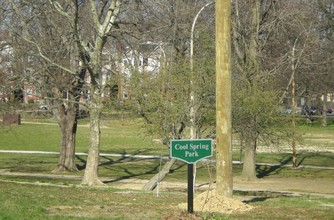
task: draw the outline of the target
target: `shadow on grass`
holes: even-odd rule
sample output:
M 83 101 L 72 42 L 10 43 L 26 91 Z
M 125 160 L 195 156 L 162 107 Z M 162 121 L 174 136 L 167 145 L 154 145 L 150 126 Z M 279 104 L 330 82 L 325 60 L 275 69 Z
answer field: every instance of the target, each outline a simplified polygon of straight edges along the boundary
M 130 171 L 130 169 L 123 167 L 121 167 L 122 171 L 129 175 L 124 175 L 115 179 L 109 181 L 105 181 L 104 183 L 108 183 L 115 182 L 126 179 L 130 179 L 134 177 L 156 174 L 161 171 L 162 165 L 159 163 L 154 166 L 153 165 L 147 165 L 146 167 L 142 169 L 137 166 L 133 168 L 134 170 L 139 171 L 137 170 L 142 170 L 142 172 L 135 173 Z M 142 159 L 130 158 L 132 159 L 125 161 L 128 162 L 135 162 L 136 164 L 140 164 L 140 162 L 150 160 L 148 159 Z M 184 163 L 182 163 L 173 169 L 170 169 L 169 173 L 172 173 L 182 168 L 187 164 Z
M 291 193 L 287 192 L 283 192 L 265 191 L 241 191 L 237 190 L 234 195 L 250 196 L 252 197 L 244 200 L 242 201 L 247 204 L 253 203 L 267 201 L 265 200 L 276 198 L 290 197 L 293 196 L 295 197 L 296 196 Z
M 299 161 L 297 165 L 298 166 L 299 166 L 303 163 L 305 159 L 306 159 L 310 160 L 305 164 L 316 164 L 316 166 L 333 166 L 334 164 L 331 162 L 334 161 L 334 154 L 332 153 L 317 152 L 313 152 L 311 153 L 306 153 L 302 154 L 302 158 Z
M 250 199 L 244 200 L 243 201 L 244 203 L 249 204 L 251 203 L 262 202 L 270 198 L 271 197 L 255 197 Z
M 173 169 L 171 168 L 169 172 L 170 173 L 172 173 L 182 168 L 188 164 L 184 163 L 180 163 L 178 166 Z
M 130 162 L 136 160 L 138 161 L 138 158 L 134 158 L 134 156 L 142 154 L 144 154 L 150 150 L 139 150 L 132 154 L 128 154 L 126 151 L 122 151 L 120 154 L 120 159 L 116 160 L 115 160 L 110 157 L 104 156 L 99 156 L 102 158 L 106 159 L 107 161 L 100 164 L 99 167 L 103 167 L 114 164 L 123 162 L 123 161 L 127 160 L 127 162 Z M 84 156 L 84 157 L 76 155 L 75 157 L 83 164 L 77 164 L 77 167 L 79 171 L 84 170 L 86 167 L 87 160 L 83 158 L 87 156 Z M 129 155 L 131 156 L 128 156 Z
M 270 175 L 271 174 L 279 171 L 286 165 L 290 162 L 292 161 L 292 156 L 283 156 L 279 164 L 275 165 L 258 165 L 256 166 L 256 170 L 258 174 L 257 173 L 257 178 L 263 178 Z
M 158 172 L 159 165 L 157 165 L 155 166 L 149 170 L 145 172 L 138 173 L 134 173 L 130 171 L 130 170 L 126 168 L 121 168 L 124 170 L 122 171 L 126 173 L 129 175 L 126 175 L 119 177 L 115 179 L 104 181 L 102 182 L 105 183 L 111 183 L 120 181 L 126 179 L 130 179 L 136 177 L 145 175 L 150 174 L 154 174 Z
M 332 153 L 316 152 L 302 152 L 304 153 L 297 154 L 297 166 L 296 168 L 303 166 L 301 165 L 308 166 L 329 167 L 333 167 L 334 165 L 333 160 L 334 162 L 334 154 Z M 258 178 L 261 178 L 277 173 L 282 170 L 282 169 L 288 167 L 285 165 L 291 164 L 292 166 L 292 155 L 284 155 L 286 156 L 282 156 L 282 158 L 279 162 L 279 164 L 271 165 L 270 164 L 266 165 L 257 165 L 256 170 L 258 174 L 257 175 Z
M 75 158 L 79 160 L 82 164 L 83 165 L 77 164 L 76 165 L 78 170 L 80 171 L 85 169 L 86 167 L 86 165 L 87 161 L 80 156 L 76 155 L 75 154 Z
M 141 158 L 135 158 L 136 155 L 144 155 L 150 150 L 139 150 L 131 154 L 129 154 L 125 151 L 123 151 L 120 155 L 119 159 L 115 159 L 115 157 L 104 156 L 100 156 L 104 161 L 99 166 L 99 167 L 103 167 L 105 169 L 112 170 L 113 168 L 114 167 L 109 165 L 119 165 L 119 166 L 123 163 L 131 163 L 135 164 L 134 168 L 133 169 L 137 171 L 140 170 L 144 170 L 142 169 L 136 169 L 139 167 L 135 165 L 137 164 L 141 164 L 141 162 L 151 160 L 153 159 Z M 148 165 L 146 170 L 145 171 L 136 173 L 131 171 L 129 168 L 123 167 L 117 167 L 122 171 L 120 172 L 124 173 L 128 175 L 123 175 L 115 179 L 104 181 L 104 183 L 110 183 L 115 182 L 126 179 L 130 179 L 135 177 L 142 176 L 150 174 L 155 174 L 158 172 L 160 164 L 158 164 L 154 166 Z M 80 170 L 84 170 L 86 166 L 86 160 L 79 156 L 75 156 L 81 163 L 82 161 L 82 165 L 77 165 L 78 169 Z M 116 171 L 119 172 L 121 171 Z

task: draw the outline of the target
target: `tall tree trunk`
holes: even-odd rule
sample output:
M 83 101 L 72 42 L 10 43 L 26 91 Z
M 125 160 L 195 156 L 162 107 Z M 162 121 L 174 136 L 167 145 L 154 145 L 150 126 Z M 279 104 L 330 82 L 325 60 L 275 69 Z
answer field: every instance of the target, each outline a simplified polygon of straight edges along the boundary
M 61 144 L 60 155 L 57 167 L 54 171 L 55 172 L 74 172 L 78 171 L 77 167 L 75 163 L 75 133 L 73 132 L 76 128 L 77 124 L 76 119 L 76 112 L 67 112 L 68 115 L 63 115 L 63 116 L 60 123 L 63 123 L 60 125 L 61 131 Z
M 161 171 L 152 178 L 144 185 L 143 190 L 148 191 L 154 190 L 159 182 L 160 182 L 167 176 L 170 171 L 171 168 L 174 164 L 176 160 L 175 159 L 171 159 L 170 161 L 165 164 Z
M 84 176 L 82 181 L 82 185 L 94 186 L 99 185 L 104 185 L 98 178 L 98 173 L 100 142 L 100 119 L 102 102 L 101 101 L 101 95 L 98 89 L 94 89 L 92 85 L 91 90 L 92 94 L 90 106 L 90 143 L 85 172 L 84 171 Z
M 244 150 L 243 168 L 241 176 L 242 179 L 249 181 L 257 178 L 256 175 L 256 140 L 253 140 L 253 145 L 247 145 Z
M 60 155 L 57 167 L 53 172 L 74 172 L 78 171 L 75 161 L 75 148 L 77 125 L 78 120 L 77 116 L 79 112 L 79 103 L 83 85 L 86 72 L 86 68 L 82 68 L 78 77 L 73 85 L 71 92 L 68 92 L 67 97 L 69 100 L 67 104 L 67 108 L 63 105 L 61 97 L 55 103 L 57 107 L 54 112 L 58 121 L 59 126 L 61 131 L 61 142 Z M 61 95 L 62 97 L 62 90 Z

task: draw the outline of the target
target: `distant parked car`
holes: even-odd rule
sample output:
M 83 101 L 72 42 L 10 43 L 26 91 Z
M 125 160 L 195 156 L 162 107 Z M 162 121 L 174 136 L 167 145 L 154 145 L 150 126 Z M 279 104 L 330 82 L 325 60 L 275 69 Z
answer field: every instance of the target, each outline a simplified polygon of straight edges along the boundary
M 38 109 L 43 110 L 48 110 L 48 106 L 46 105 L 42 105 L 38 107 L 40 108 Z
M 313 106 L 312 106 L 310 110 L 310 114 L 313 115 L 315 115 L 317 112 L 317 108 Z
M 302 107 L 301 114 L 306 115 L 315 115 L 317 112 L 317 108 L 314 106 L 313 106 L 310 108 L 309 109 L 306 105 Z
M 287 107 L 289 108 L 282 109 L 281 112 L 284 114 L 291 114 L 292 111 L 291 108 Z
M 326 113 L 331 114 L 333 113 L 333 109 L 331 108 L 327 108 Z

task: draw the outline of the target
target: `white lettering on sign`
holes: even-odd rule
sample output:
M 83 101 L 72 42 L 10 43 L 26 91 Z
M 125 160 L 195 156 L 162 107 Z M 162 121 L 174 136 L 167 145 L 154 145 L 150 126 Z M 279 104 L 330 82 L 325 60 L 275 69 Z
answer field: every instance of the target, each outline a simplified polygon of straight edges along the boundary
M 198 157 L 199 156 L 197 151 L 192 152 L 186 151 L 185 152 L 185 157 Z
M 195 140 L 171 140 L 170 147 L 170 154 L 172 158 L 175 158 L 183 161 L 187 163 L 195 163 L 200 160 L 204 158 L 206 158 L 212 156 L 212 140 L 210 139 L 197 139 Z
M 209 150 L 209 145 L 205 144 L 200 144 L 202 143 L 198 144 L 194 144 L 192 142 L 190 145 L 190 149 L 195 150 Z
M 176 150 L 188 150 L 188 144 L 183 145 L 179 144 L 176 144 L 175 147 Z

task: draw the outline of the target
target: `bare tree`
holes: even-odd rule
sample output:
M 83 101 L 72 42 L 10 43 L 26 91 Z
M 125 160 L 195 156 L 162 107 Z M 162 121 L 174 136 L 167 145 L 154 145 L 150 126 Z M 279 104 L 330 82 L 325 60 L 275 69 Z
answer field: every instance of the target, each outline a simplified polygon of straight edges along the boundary
M 77 44 L 81 61 L 86 68 L 90 78 L 89 90 L 90 92 L 90 99 L 88 103 L 88 107 L 90 112 L 90 143 L 86 167 L 83 179 L 82 184 L 91 186 L 94 185 L 101 185 L 102 183 L 98 178 L 99 153 L 100 143 L 100 118 L 103 104 L 101 95 L 103 91 L 102 72 L 102 53 L 108 38 L 113 30 L 121 9 L 122 0 L 115 0 L 107 2 L 99 2 L 97 3 L 93 0 L 87 1 L 87 6 L 89 9 L 89 15 L 88 17 L 92 25 L 89 30 L 88 36 L 81 28 L 82 22 L 87 16 L 81 13 L 80 2 L 76 1 L 73 6 L 75 12 L 71 14 L 62 7 L 56 1 L 52 1 L 53 6 L 61 13 L 70 18 L 74 25 L 73 30 Z
M 328 104 L 329 95 L 334 93 L 333 88 L 334 87 L 333 82 L 334 75 L 333 70 L 333 53 L 334 49 L 333 45 L 334 37 L 333 19 L 334 11 L 334 0 L 327 0 L 321 1 L 317 0 L 317 8 L 319 12 L 320 16 L 319 23 L 319 32 L 321 44 L 321 52 L 319 58 L 322 62 L 321 64 L 322 70 L 322 76 L 320 82 L 318 82 L 322 84 L 321 88 L 323 88 L 322 94 L 323 98 L 322 115 L 322 125 L 327 127 L 327 108 L 334 108 L 333 101 Z
M 13 60 L 14 72 L 17 81 L 30 84 L 36 87 L 37 90 L 41 91 L 41 98 L 45 98 L 49 107 L 53 112 L 61 130 L 61 141 L 59 162 L 55 171 L 60 172 L 68 171 L 72 172 L 77 170 L 75 162 L 75 138 L 77 123 L 77 117 L 79 105 L 79 100 L 85 74 L 85 68 L 80 69 L 75 61 L 78 54 L 73 46 L 74 42 L 71 35 L 70 26 L 66 25 L 64 18 L 61 16 L 47 4 L 41 4 L 35 1 L 28 2 L 22 1 L 7 1 L 7 6 L 6 10 L 12 22 L 10 28 L 12 39 L 11 43 L 15 56 L 15 60 Z
M 100 116 L 103 105 L 101 95 L 104 89 L 102 73 L 102 53 L 108 38 L 109 38 L 119 15 L 122 1 L 116 0 L 105 2 L 96 2 L 93 0 L 84 2 L 78 1 L 74 1 L 70 2 L 49 0 L 43 4 L 33 1 L 29 4 L 8 0 L 12 7 L 13 12 L 20 21 L 18 27 L 22 27 L 22 32 L 16 32 L 17 36 L 26 44 L 30 44 L 32 49 L 28 51 L 32 57 L 37 55 L 41 63 L 47 64 L 45 70 L 50 73 L 54 73 L 55 68 L 59 71 L 60 75 L 65 74 L 64 80 L 68 82 L 68 87 L 58 89 L 52 94 L 56 97 L 50 97 L 51 102 L 56 103 L 59 99 L 59 94 L 67 90 L 73 98 L 71 102 L 67 102 L 65 111 L 65 103 L 61 104 L 57 102 L 55 111 L 57 114 L 61 128 L 72 132 L 71 135 L 64 138 L 73 141 L 73 132 L 75 132 L 76 114 L 78 101 L 86 71 L 89 76 L 90 81 L 87 87 L 90 96 L 86 103 L 90 113 L 90 144 L 85 173 L 82 184 L 89 185 L 101 185 L 102 183 L 98 178 L 98 174 L 100 135 Z M 40 42 L 41 36 L 36 35 L 34 28 L 36 27 L 43 31 L 51 39 L 43 44 Z M 64 147 L 69 149 L 73 157 L 73 147 L 68 143 Z M 47 77 L 50 83 L 54 74 Z M 42 22 L 41 18 L 44 18 L 46 22 Z M 38 19 L 31 19 L 40 16 L 42 16 Z M 48 29 L 49 24 L 52 28 Z M 75 59 L 79 56 L 79 60 Z M 69 120 L 69 124 L 65 123 Z M 73 165 L 70 169 L 74 169 Z M 66 28 L 63 27 L 67 24 Z

